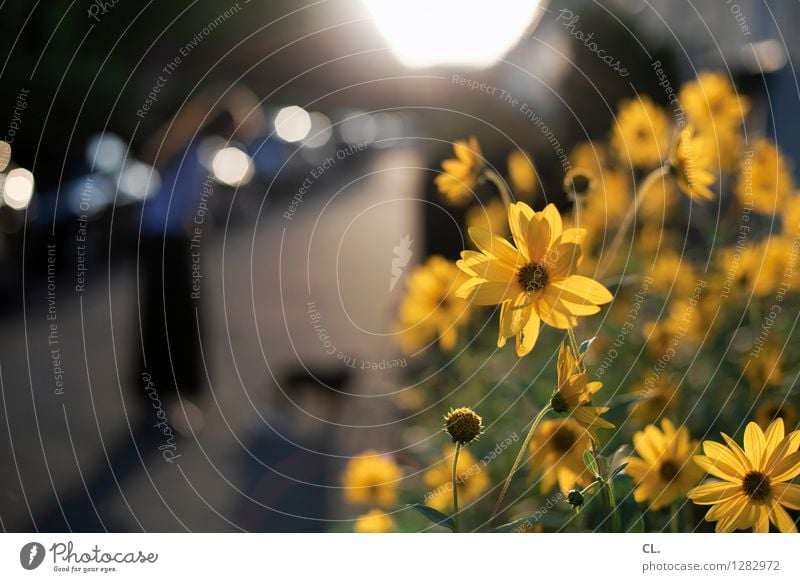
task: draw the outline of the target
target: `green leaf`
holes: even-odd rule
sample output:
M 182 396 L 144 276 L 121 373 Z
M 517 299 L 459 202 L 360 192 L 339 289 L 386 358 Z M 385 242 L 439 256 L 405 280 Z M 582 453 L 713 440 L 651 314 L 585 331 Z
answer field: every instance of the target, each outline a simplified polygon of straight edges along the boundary
M 579 356 L 583 356 L 588 350 L 596 338 L 596 336 L 582 342 L 579 346 Z
M 613 469 L 609 478 L 612 479 L 616 477 L 621 474 L 624 470 L 628 463 L 626 462 L 625 462 Z
M 418 503 L 416 504 L 409 504 L 409 506 L 417 511 L 434 524 L 439 525 L 453 531 L 455 527 L 453 519 L 439 511 L 430 507 Z
M 595 458 L 591 451 L 587 449 L 583 453 L 583 457 L 584 463 L 586 467 L 596 479 L 600 474 L 599 469 Z

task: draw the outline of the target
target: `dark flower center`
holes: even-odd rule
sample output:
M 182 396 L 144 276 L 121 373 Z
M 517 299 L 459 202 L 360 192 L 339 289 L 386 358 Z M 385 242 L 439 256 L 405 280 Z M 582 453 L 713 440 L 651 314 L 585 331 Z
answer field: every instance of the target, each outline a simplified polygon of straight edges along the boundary
M 570 408 L 569 405 L 565 399 L 561 394 L 557 392 L 552 396 L 551 401 L 551 406 L 554 412 L 561 414 L 568 413 Z
M 562 426 L 555 431 L 552 436 L 552 444 L 553 448 L 562 453 L 569 453 L 575 445 L 577 440 L 576 436 L 573 430 Z
M 666 482 L 671 482 L 679 474 L 680 468 L 674 461 L 669 460 L 661 463 L 659 474 L 662 480 Z
M 542 289 L 548 284 L 549 278 L 547 271 L 544 266 L 534 263 L 525 266 L 520 269 L 517 274 L 517 281 L 526 293 L 531 293 Z
M 764 502 L 770 494 L 771 488 L 770 480 L 768 476 L 758 471 L 750 471 L 744 478 L 742 484 L 742 490 L 753 502 Z

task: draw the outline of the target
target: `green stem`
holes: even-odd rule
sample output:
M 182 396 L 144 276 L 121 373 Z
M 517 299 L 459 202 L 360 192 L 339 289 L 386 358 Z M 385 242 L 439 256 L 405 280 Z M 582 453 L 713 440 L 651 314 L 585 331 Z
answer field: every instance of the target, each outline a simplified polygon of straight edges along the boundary
M 454 457 L 452 472 L 453 498 L 453 509 L 454 533 L 459 532 L 459 518 L 458 491 L 457 470 L 459 454 L 461 449 L 461 444 L 456 442 Z
M 670 514 L 670 528 L 672 533 L 679 533 L 679 518 L 680 508 L 677 501 L 672 504 Z
M 530 430 L 529 430 L 509 473 L 505 480 L 502 490 L 491 515 L 490 521 L 498 514 L 505 496 L 510 486 L 513 477 L 520 465 L 522 461 L 534 434 L 538 426 L 547 413 L 551 411 L 553 407 L 549 404 L 542 409 L 542 410 L 533 421 Z
M 510 191 L 503 178 L 491 169 L 486 168 L 484 171 L 484 175 L 486 179 L 493 183 L 498 190 L 503 201 L 507 209 L 508 209 L 513 202 Z
M 668 174 L 670 170 L 669 165 L 666 164 L 654 170 L 646 176 L 636 194 L 634 204 L 630 206 L 605 256 L 605 259 L 599 267 L 594 277 L 596 279 L 601 279 L 613 262 L 627 232 L 632 224 L 635 217 L 644 199 L 651 188 L 657 181 Z
M 613 482 L 610 480 L 604 481 L 606 496 L 611 519 L 611 532 L 619 532 L 621 528 L 617 511 Z

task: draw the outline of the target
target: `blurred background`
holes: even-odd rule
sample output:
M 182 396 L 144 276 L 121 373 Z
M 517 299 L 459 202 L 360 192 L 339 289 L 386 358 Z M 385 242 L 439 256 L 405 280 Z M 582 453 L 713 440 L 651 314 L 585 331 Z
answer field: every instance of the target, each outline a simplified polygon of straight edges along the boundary
M 413 365 L 392 339 L 406 271 L 433 252 L 454 258 L 463 247 L 463 212 L 440 204 L 433 182 L 455 139 L 476 135 L 493 166 L 504 167 L 506 152 L 520 147 L 532 153 L 541 186 L 535 206 L 552 201 L 564 208 L 562 155 L 580 141 L 607 136 L 618 100 L 645 92 L 667 107 L 670 101 L 652 64 L 659 62 L 674 88 L 704 67 L 725 71 L 753 104 L 753 116 L 791 158 L 800 157 L 797 123 L 798 83 L 791 63 L 800 56 L 800 42 L 786 27 L 800 18 L 797 2 L 633 0 L 522 2 L 323 0 L 132 2 L 121 0 L 14 2 L 0 5 L 0 167 L 0 527 L 6 531 L 323 531 L 348 528 L 352 515 L 342 509 L 340 472 L 349 457 L 365 448 L 390 449 L 404 426 L 399 404 L 404 368 Z M 594 38 L 612 60 L 605 62 L 591 46 Z

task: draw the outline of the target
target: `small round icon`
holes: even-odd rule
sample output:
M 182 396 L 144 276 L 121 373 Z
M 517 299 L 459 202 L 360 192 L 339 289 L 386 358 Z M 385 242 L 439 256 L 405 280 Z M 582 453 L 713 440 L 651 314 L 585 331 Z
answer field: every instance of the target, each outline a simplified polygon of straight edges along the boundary
M 45 557 L 45 549 L 43 545 L 37 542 L 29 542 L 23 546 L 20 552 L 20 562 L 23 568 L 27 570 L 33 570 L 40 566 Z

